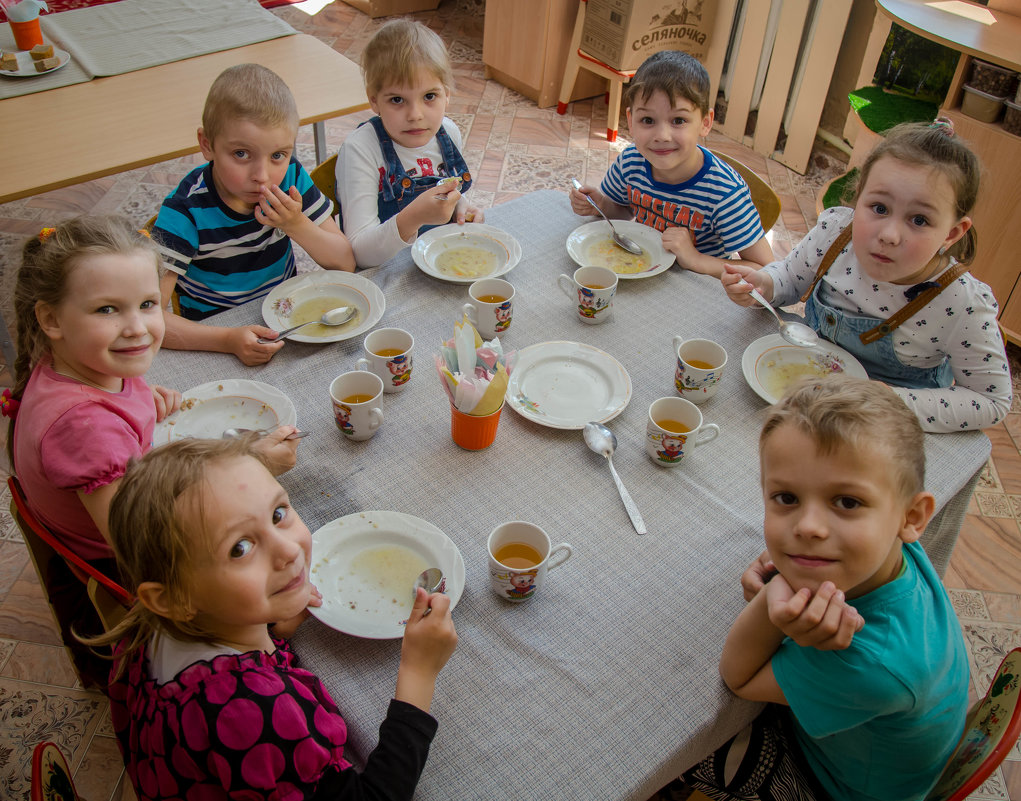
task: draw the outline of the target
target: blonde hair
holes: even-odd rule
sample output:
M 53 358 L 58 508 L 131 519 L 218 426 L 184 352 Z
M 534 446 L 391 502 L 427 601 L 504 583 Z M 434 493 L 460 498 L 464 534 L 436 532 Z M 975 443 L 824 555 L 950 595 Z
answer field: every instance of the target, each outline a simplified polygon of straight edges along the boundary
M 14 293 L 14 306 L 17 334 L 17 356 L 13 366 L 14 380 L 12 398 L 20 401 L 35 366 L 44 355 L 50 352 L 50 341 L 42 329 L 36 316 L 36 305 L 41 303 L 51 307 L 57 307 L 66 297 L 69 276 L 81 259 L 91 256 L 125 254 L 140 250 L 152 254 L 154 267 L 159 270 L 160 263 L 154 243 L 124 216 L 82 216 L 70 219 L 27 240 L 22 247 L 22 262 L 18 271 Z M 13 465 L 14 418 L 9 424 L 7 447 Z
M 265 457 L 253 447 L 260 437 L 256 431 L 239 438 L 222 440 L 184 439 L 156 448 L 129 466 L 114 496 L 109 513 L 109 530 L 114 553 L 122 576 L 128 589 L 136 593 L 142 582 L 157 582 L 165 589 L 168 608 L 185 611 L 190 605 L 191 573 L 206 544 L 204 510 L 216 502 L 204 479 L 211 464 L 249 456 L 265 466 Z M 118 651 L 118 676 L 122 672 L 128 657 L 162 631 L 184 641 L 216 642 L 215 636 L 189 620 L 163 617 L 136 600 L 122 622 L 105 635 L 81 641 L 93 646 L 124 642 L 123 648 Z M 197 494 L 198 521 L 181 507 L 196 490 Z
M 295 100 L 287 84 L 275 73 L 264 66 L 249 63 L 236 65 L 225 70 L 214 80 L 207 95 L 202 116 L 203 133 L 213 143 L 229 122 L 236 120 L 247 120 L 263 128 L 288 127 L 296 135 L 300 120 Z
M 890 473 L 902 497 L 909 498 L 924 490 L 925 470 L 924 435 L 917 417 L 894 391 L 882 383 L 840 374 L 834 374 L 822 379 L 807 379 L 799 382 L 770 410 L 760 436 L 760 452 L 768 440 L 782 425 L 794 426 L 812 439 L 821 454 L 828 455 L 845 446 L 856 448 L 870 447 L 887 457 L 885 464 L 875 464 L 876 471 Z
M 452 70 L 445 45 L 439 35 L 421 23 L 410 19 L 400 18 L 385 23 L 369 41 L 361 55 L 361 64 L 367 95 L 371 98 L 388 85 L 408 86 L 415 82 L 418 71 L 425 71 L 440 81 L 449 94 L 453 91 L 454 83 Z
M 870 152 L 862 166 L 852 194 L 855 202 L 864 187 L 875 164 L 881 157 L 888 156 L 907 163 L 933 168 L 947 177 L 954 194 L 952 200 L 955 216 L 958 220 L 970 214 L 976 202 L 980 186 L 981 164 L 966 142 L 955 134 L 952 120 L 941 117 L 930 123 L 902 123 L 888 130 L 881 141 Z M 971 264 L 977 253 L 977 233 L 973 225 L 947 252 L 963 264 Z

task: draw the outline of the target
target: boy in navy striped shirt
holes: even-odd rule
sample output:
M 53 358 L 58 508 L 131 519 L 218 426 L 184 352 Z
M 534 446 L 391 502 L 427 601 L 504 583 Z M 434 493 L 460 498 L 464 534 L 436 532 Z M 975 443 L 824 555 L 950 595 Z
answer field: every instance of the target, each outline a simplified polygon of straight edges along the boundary
M 355 263 L 351 246 L 331 215 L 332 199 L 323 196 L 293 154 L 299 119 L 293 95 L 278 75 L 260 65 L 244 64 L 226 69 L 214 82 L 207 96 L 197 140 L 208 163 L 194 169 L 164 201 L 152 232 L 168 270 L 161 282 L 161 297 L 165 310 L 176 290 L 181 316 L 165 311 L 166 327 L 165 348 L 233 353 L 246 365 L 265 363 L 285 344 L 281 340 L 260 344 L 259 337 L 274 339 L 277 333 L 263 326 L 217 327 L 200 323 L 205 317 L 267 294 L 271 288 L 296 274 L 292 238 L 324 269 L 353 271 Z
M 730 254 L 738 253 L 743 262 L 758 267 L 775 260 L 746 183 L 732 168 L 697 143 L 699 138 L 707 136 L 712 126 L 714 112 L 709 103 L 710 79 L 700 61 L 681 51 L 659 51 L 648 58 L 636 72 L 628 88 L 626 116 L 633 142 L 617 157 L 598 189 L 590 185 L 571 191 L 572 209 L 581 216 L 594 216 L 594 211 L 582 195 L 589 195 L 610 219 L 633 219 L 662 232 L 664 248 L 675 255 L 682 268 L 719 277 Z

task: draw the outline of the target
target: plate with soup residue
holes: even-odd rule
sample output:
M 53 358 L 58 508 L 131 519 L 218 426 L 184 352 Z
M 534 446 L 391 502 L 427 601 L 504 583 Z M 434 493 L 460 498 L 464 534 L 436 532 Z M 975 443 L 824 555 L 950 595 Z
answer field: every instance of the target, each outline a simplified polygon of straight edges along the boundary
M 466 575 L 464 561 L 458 547 L 436 526 L 418 517 L 393 511 L 365 511 L 334 519 L 312 534 L 310 579 L 324 597 L 322 607 L 309 607 L 310 612 L 324 623 L 338 630 L 355 636 L 374 639 L 403 638 L 404 627 L 413 605 L 412 585 L 421 572 L 430 567 L 439 567 L 445 578 L 445 590 L 454 608 L 463 593 Z
M 846 373 L 852 376 L 867 378 L 867 373 L 859 361 L 849 352 L 825 340 L 820 340 L 818 346 L 810 348 L 794 346 L 787 342 L 777 333 L 756 340 L 747 347 L 742 358 L 742 367 L 746 381 L 755 392 L 770 404 L 776 403 L 793 384 L 806 377 L 822 378 L 833 373 Z
M 287 336 L 287 340 L 315 344 L 338 342 L 357 336 L 371 329 L 381 318 L 385 310 L 385 299 L 382 291 L 371 281 L 357 274 L 338 271 L 318 270 L 293 277 L 273 288 L 263 301 L 262 316 L 267 326 L 278 331 L 307 322 L 317 322 L 326 311 L 343 306 L 354 306 L 357 312 L 351 319 L 339 326 L 326 326 L 316 323 Z
M 485 224 L 468 223 L 464 225 L 450 224 L 431 229 L 420 236 L 411 248 L 411 255 L 416 265 L 426 274 L 444 281 L 469 284 L 481 278 L 502 276 L 513 268 L 521 259 L 521 246 L 514 237 L 502 230 Z
M 186 438 L 219 439 L 227 428 L 243 428 L 257 430 L 272 430 L 281 425 L 296 425 L 296 412 L 292 402 L 284 393 L 270 384 L 243 379 L 222 379 L 197 386 L 184 393 L 180 409 L 156 425 L 153 436 L 154 445 L 158 445 Z
M 613 270 L 620 279 L 635 279 L 651 277 L 666 271 L 675 261 L 674 255 L 663 248 L 661 233 L 653 228 L 633 221 L 614 221 L 614 226 L 619 233 L 635 241 L 643 250 L 643 254 L 638 256 L 624 250 L 613 241 L 610 228 L 607 222 L 600 220 L 579 226 L 567 238 L 568 255 L 580 266 L 602 266 Z

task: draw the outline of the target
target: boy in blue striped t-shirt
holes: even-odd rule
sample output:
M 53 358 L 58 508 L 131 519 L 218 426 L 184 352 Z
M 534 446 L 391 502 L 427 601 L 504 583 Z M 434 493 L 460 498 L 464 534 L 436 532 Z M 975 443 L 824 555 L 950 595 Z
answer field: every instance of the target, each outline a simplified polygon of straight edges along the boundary
M 707 136 L 712 126 L 714 112 L 709 103 L 710 76 L 696 58 L 679 51 L 659 51 L 648 58 L 636 72 L 628 87 L 626 116 L 633 142 L 616 159 L 597 190 L 593 185 L 570 191 L 572 209 L 581 216 L 594 216 L 594 211 L 583 195 L 588 195 L 610 219 L 633 219 L 662 232 L 663 248 L 674 254 L 682 268 L 719 277 L 730 254 L 737 253 L 744 262 L 758 268 L 774 260 L 746 183 L 733 169 L 697 143 L 699 138 Z
M 299 119 L 293 95 L 278 75 L 258 64 L 242 64 L 227 69 L 216 78 L 207 96 L 198 137 L 201 152 L 209 162 L 193 170 L 163 202 L 152 232 L 168 270 L 160 283 L 166 322 L 165 348 L 233 353 L 245 364 L 266 363 L 284 344 L 282 340 L 259 344 L 259 337 L 274 339 L 277 332 L 263 326 L 217 327 L 200 323 L 205 317 L 262 296 L 296 273 L 292 238 L 324 269 L 353 271 L 355 264 L 352 247 L 331 216 L 332 199 L 323 196 L 293 154 Z M 165 311 L 176 290 L 181 316 Z

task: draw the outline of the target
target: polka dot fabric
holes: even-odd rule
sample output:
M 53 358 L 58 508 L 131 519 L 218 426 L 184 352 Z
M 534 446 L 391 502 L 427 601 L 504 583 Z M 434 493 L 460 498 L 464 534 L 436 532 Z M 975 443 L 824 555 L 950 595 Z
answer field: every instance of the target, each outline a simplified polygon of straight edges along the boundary
M 286 643 L 278 641 L 275 653 L 251 652 L 239 655 L 223 655 L 189 666 L 172 681 L 159 686 L 150 678 L 145 648 L 135 655 L 121 678 L 110 685 L 111 714 L 128 772 L 140 801 L 225 799 L 267 799 L 273 801 L 294 801 L 313 797 L 317 782 L 328 772 L 339 772 L 351 767 L 342 757 L 347 728 L 331 698 L 316 676 L 296 666 L 297 658 Z

